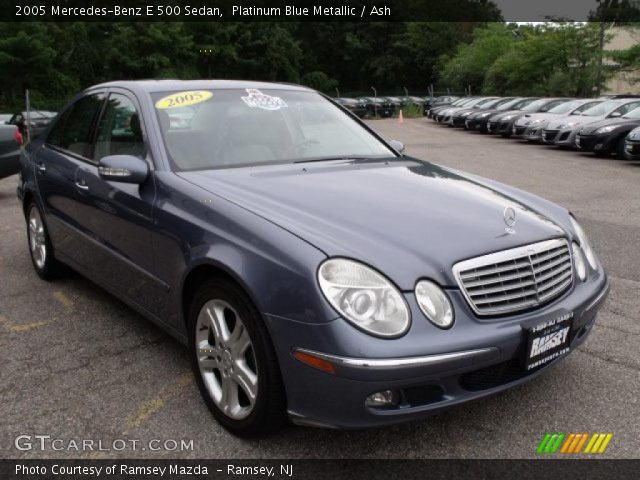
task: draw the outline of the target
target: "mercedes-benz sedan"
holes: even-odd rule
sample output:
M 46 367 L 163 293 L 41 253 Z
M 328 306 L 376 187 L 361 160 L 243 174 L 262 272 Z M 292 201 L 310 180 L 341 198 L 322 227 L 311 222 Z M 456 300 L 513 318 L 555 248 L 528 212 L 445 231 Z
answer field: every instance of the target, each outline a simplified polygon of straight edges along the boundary
M 586 340 L 608 288 L 607 277 L 582 228 L 568 210 L 521 190 L 404 155 L 398 142 L 386 142 L 338 104 L 310 89 L 289 85 L 236 81 L 167 81 L 111 82 L 90 88 L 74 98 L 42 136 L 28 145 L 22 157 L 18 195 L 24 208 L 29 250 L 35 272 L 47 281 L 64 272 L 63 263 L 95 281 L 187 345 L 192 369 L 204 401 L 218 421 L 231 432 L 246 436 L 274 431 L 288 418 L 299 424 L 348 428 L 379 426 L 408 421 L 510 388 L 542 374 Z M 172 122 L 173 109 L 192 117 Z

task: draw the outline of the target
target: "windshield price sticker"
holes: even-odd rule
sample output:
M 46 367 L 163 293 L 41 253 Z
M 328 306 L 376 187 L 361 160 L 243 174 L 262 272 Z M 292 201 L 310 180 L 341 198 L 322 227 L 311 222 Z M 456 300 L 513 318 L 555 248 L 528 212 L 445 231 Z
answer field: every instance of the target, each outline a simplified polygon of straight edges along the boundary
M 212 97 L 213 93 L 209 91 L 186 91 L 176 93 L 163 98 L 157 101 L 155 105 L 156 109 L 166 109 L 189 106 L 204 102 Z

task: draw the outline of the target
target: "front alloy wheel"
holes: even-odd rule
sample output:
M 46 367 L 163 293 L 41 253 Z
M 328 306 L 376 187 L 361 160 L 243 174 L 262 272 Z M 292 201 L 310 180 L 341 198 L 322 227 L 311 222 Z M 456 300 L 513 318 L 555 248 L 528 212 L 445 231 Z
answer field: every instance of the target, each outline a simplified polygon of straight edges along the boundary
M 267 434 L 279 429 L 286 419 L 286 401 L 277 358 L 262 316 L 246 294 L 235 282 L 225 278 L 214 277 L 205 281 L 195 293 L 191 305 L 189 316 L 189 344 L 192 369 L 196 377 L 196 382 L 205 402 L 218 422 L 229 431 L 239 436 L 247 437 Z
M 205 303 L 198 316 L 196 331 L 196 347 L 200 373 L 207 389 L 217 407 L 227 416 L 237 420 L 245 418 L 253 411 L 258 391 L 258 375 L 253 346 L 241 317 L 226 301 L 215 299 Z

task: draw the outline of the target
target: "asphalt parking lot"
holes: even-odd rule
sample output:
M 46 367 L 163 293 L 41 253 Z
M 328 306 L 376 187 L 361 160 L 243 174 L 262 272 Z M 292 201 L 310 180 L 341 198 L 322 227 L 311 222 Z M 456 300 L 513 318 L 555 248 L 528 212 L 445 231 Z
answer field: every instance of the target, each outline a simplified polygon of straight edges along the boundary
M 549 373 L 523 386 L 415 423 L 384 429 L 352 432 L 290 427 L 274 437 L 249 442 L 232 437 L 216 424 L 205 406 L 191 377 L 186 352 L 180 344 L 111 296 L 76 274 L 49 284 L 38 279 L 30 264 L 23 219 L 15 193 L 16 177 L 0 180 L 0 454 L 4 458 L 81 457 L 306 458 L 404 458 L 453 457 L 502 458 L 535 457 L 536 447 L 546 432 L 613 432 L 614 437 L 603 457 L 640 457 L 640 222 L 640 162 L 607 159 L 437 126 L 425 118 L 398 123 L 396 119 L 370 122 L 383 137 L 405 142 L 408 154 L 518 186 L 566 206 L 580 219 L 612 280 L 612 291 L 587 342 Z M 16 450 L 13 439 L 21 435 L 43 434 L 67 440 L 95 439 L 111 446 L 113 439 L 139 439 L 142 446 L 152 439 L 193 440 L 193 451 L 148 450 L 99 452 Z

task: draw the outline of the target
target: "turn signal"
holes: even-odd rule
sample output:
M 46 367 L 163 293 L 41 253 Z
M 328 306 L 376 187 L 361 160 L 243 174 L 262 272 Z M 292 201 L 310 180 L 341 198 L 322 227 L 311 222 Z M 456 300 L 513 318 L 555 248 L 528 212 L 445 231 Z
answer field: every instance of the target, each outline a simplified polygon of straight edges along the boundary
M 295 351 L 293 354 L 295 358 L 304 363 L 312 367 L 320 370 L 330 374 L 335 374 L 335 366 L 327 360 L 320 358 L 308 353 L 299 351 Z

